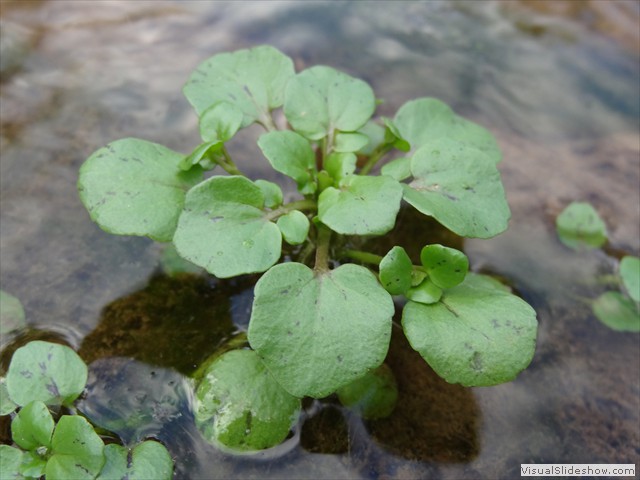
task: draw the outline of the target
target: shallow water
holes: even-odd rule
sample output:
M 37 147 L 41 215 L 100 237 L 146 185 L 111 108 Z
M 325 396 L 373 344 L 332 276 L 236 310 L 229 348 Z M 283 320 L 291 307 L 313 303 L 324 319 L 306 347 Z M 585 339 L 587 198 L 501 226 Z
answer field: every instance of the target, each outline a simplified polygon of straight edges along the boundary
M 522 463 L 637 463 L 640 453 L 640 336 L 613 332 L 599 322 L 576 296 L 595 297 L 603 288 L 592 284 L 596 274 L 613 272 L 617 256 L 640 252 L 640 115 L 639 10 L 637 2 L 586 2 L 583 10 L 527 8 L 527 2 L 54 2 L 1 2 L 2 44 L 0 71 L 0 286 L 24 302 L 32 337 L 52 331 L 93 360 L 112 352 L 135 357 L 137 361 L 99 359 L 92 370 L 99 379 L 120 368 L 134 373 L 157 409 L 141 432 L 161 438 L 180 461 L 179 478 L 514 478 Z M 328 402 L 310 404 L 307 423 L 281 448 L 250 458 L 233 458 L 204 443 L 193 428 L 188 410 L 174 411 L 184 400 L 181 391 L 169 389 L 177 399 L 166 404 L 168 381 L 180 386 L 181 377 L 169 365 L 186 372 L 189 366 L 138 349 L 154 331 L 160 306 L 146 298 L 167 279 L 156 277 L 161 249 L 146 239 L 110 236 L 90 221 L 74 189 L 79 166 L 90 153 L 114 139 L 132 136 L 159 142 L 184 153 L 198 143 L 196 118 L 180 91 L 193 67 L 212 54 L 265 43 L 274 45 L 295 59 L 298 69 L 315 64 L 329 64 L 368 81 L 383 102 L 378 112 L 389 116 L 407 100 L 421 96 L 436 96 L 495 133 L 505 155 L 500 167 L 513 215 L 508 232 L 491 240 L 466 240 L 462 245 L 474 269 L 499 274 L 536 308 L 541 327 L 533 365 L 513 382 L 498 387 L 465 389 L 441 381 L 397 338 L 388 359 L 399 377 L 402 403 L 390 419 L 366 424 Z M 198 279 L 189 294 L 201 299 L 203 329 L 214 314 L 221 324 L 210 349 L 249 321 L 252 277 L 237 284 Z M 565 205 L 574 200 L 590 201 L 608 223 L 610 242 L 605 251 L 573 253 L 555 239 L 553 220 Z M 240 169 L 276 180 L 250 141 L 231 148 Z M 417 219 L 403 235 L 417 246 L 443 232 Z M 135 326 L 116 323 L 133 310 L 143 319 Z M 135 413 L 136 395 L 130 404 L 113 407 Z M 120 339 L 98 334 L 119 331 Z M 98 396 L 104 384 L 89 390 Z M 197 365 L 201 351 L 189 358 Z M 6 336 L 2 348 L 15 339 Z

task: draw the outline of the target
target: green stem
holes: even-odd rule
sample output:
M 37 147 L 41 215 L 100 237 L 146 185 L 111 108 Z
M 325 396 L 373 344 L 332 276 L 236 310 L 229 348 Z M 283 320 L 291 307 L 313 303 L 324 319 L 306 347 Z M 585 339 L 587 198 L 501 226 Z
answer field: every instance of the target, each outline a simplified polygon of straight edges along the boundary
M 257 123 L 258 123 L 264 127 L 268 132 L 277 130 L 277 128 L 273 119 L 271 115 L 271 112 L 266 113 L 268 114 L 262 116 L 260 120 L 259 119 Z
M 341 251 L 341 256 L 348 257 L 361 262 L 366 263 L 378 265 L 383 258 L 382 256 L 367 252 L 356 250 L 346 249 Z
M 319 223 L 317 227 L 318 234 L 317 239 L 317 243 L 315 263 L 314 270 L 317 272 L 324 272 L 329 270 L 329 250 L 330 240 L 332 232 L 329 228 Z
M 233 175 L 248 176 L 241 172 L 237 167 L 231 158 L 225 146 L 222 149 L 222 153 L 224 157 L 224 161 L 218 161 L 219 165 L 229 174 Z
M 370 157 L 360 171 L 360 175 L 364 175 L 368 174 L 371 170 L 382 157 L 392 149 L 392 145 L 384 144 L 376 148 L 372 153 Z
M 317 203 L 312 199 L 305 199 L 292 202 L 284 205 L 268 213 L 264 218 L 270 221 L 273 220 L 294 210 L 317 210 Z

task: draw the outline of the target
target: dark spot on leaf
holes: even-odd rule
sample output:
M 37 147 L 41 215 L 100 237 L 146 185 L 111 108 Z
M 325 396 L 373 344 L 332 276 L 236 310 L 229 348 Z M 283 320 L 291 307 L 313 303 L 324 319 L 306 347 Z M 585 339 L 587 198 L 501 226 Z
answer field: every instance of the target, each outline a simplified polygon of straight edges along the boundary
M 340 363 L 344 362 L 343 361 L 343 357 L 340 355 L 337 356 L 337 361 Z
M 20 375 L 24 377 L 25 378 L 31 378 L 33 377 L 33 373 L 32 372 L 28 370 L 23 370 L 25 371 L 20 371 Z
M 482 357 L 480 353 L 479 352 L 475 352 L 471 360 L 470 365 L 473 370 L 477 372 L 481 371 L 483 366 Z

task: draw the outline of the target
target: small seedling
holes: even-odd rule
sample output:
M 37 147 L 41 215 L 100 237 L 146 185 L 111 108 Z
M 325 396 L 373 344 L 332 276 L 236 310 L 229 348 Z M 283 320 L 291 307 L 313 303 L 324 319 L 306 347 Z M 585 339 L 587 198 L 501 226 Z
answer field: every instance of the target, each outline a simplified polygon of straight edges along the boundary
M 198 66 L 184 87 L 184 94 L 197 112 L 202 142 L 186 155 L 143 139 L 119 139 L 93 153 L 81 167 L 78 184 L 80 197 L 94 222 L 112 234 L 145 236 L 163 242 L 172 242 L 180 256 L 221 279 L 260 272 L 247 334 L 251 352 L 228 352 L 211 364 L 199 387 L 197 419 L 206 438 L 242 450 L 265 448 L 280 443 L 296 417 L 300 397 L 323 397 L 346 388 L 379 367 L 387 356 L 395 307 L 393 294 L 404 307 L 401 324 L 410 343 L 443 379 L 465 385 L 493 385 L 512 380 L 532 361 L 537 329 L 535 310 L 489 277 L 468 273 L 468 258 L 461 252 L 442 245 L 426 245 L 419 259 L 411 259 L 399 245 L 383 257 L 356 248 L 354 238 L 384 235 L 392 229 L 403 201 L 463 237 L 490 238 L 506 230 L 510 215 L 497 165 L 502 156 L 494 138 L 486 129 L 455 114 L 447 105 L 431 97 L 406 102 L 392 118 L 372 119 L 378 102 L 369 84 L 327 66 L 315 66 L 296 73 L 291 59 L 271 46 L 215 55 Z M 262 127 L 255 163 L 265 162 L 297 185 L 298 197 L 286 203 L 280 185 L 242 173 L 227 147 L 240 129 L 255 125 Z M 284 260 L 283 242 L 299 247 L 293 261 Z M 273 418 L 271 426 L 264 426 L 265 418 Z

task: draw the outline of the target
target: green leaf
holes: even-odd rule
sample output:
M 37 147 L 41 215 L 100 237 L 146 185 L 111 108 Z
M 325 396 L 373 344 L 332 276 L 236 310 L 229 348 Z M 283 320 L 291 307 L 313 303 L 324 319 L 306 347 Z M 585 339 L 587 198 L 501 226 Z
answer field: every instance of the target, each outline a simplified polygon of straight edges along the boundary
M 221 142 L 226 142 L 230 140 L 240 128 L 244 117 L 243 112 L 234 105 L 228 102 L 222 101 L 212 105 L 203 112 L 199 120 L 199 126 L 201 138 L 206 142 L 218 141 Z
M 383 143 L 385 135 L 385 128 L 380 125 L 373 120 L 369 120 L 365 125 L 358 130 L 358 132 L 368 136 L 368 143 L 359 150 L 358 153 L 363 155 L 370 156 L 379 145 Z
M 0 376 L 0 415 L 8 415 L 13 412 L 14 412 L 17 406 L 10 398 L 6 384 L 6 378 Z
M 348 132 L 346 133 L 340 132 L 335 135 L 334 144 L 334 151 L 340 153 L 355 152 L 366 146 L 369 142 L 369 137 L 364 134 L 356 132 Z
M 353 174 L 356 168 L 357 158 L 355 154 L 350 152 L 344 153 L 338 153 L 334 152 L 327 156 L 324 162 L 325 169 L 334 180 L 334 185 L 336 186 L 347 177 Z
M 206 170 L 213 169 L 217 163 L 215 160 L 215 156 L 221 152 L 224 145 L 221 141 L 216 140 L 214 141 L 209 141 L 200 145 L 191 153 L 182 159 L 178 166 L 182 169 L 186 171 L 197 165 Z
M 248 350 L 232 350 L 222 355 L 211 363 L 196 391 L 196 424 L 207 440 L 215 444 L 221 444 L 233 450 L 247 451 L 265 449 L 279 444 L 285 439 L 292 427 L 297 421 L 301 404 L 299 399 L 289 394 L 278 384 L 254 351 Z
M 398 182 L 387 176 L 372 177 L 366 176 L 351 175 L 344 179 L 339 189 L 330 187 L 323 191 L 319 197 L 318 204 L 318 216 L 321 221 L 337 233 L 359 235 L 382 235 L 393 228 L 402 198 L 402 187 Z
M 441 299 L 443 293 L 442 289 L 433 282 L 432 282 L 430 278 L 424 278 L 418 285 L 411 288 L 405 292 L 405 296 L 411 301 L 426 304 L 433 304 L 437 302 Z
M 339 399 L 342 404 L 357 412 L 365 419 L 375 419 L 388 417 L 393 411 L 397 403 L 398 397 L 398 389 L 396 381 L 392 371 L 386 364 L 382 364 L 381 366 L 349 384 L 338 389 L 337 394 Z
M 129 138 L 116 141 L 95 152 L 85 161 L 80 170 L 78 185 L 80 198 L 92 218 L 102 229 L 112 234 L 146 236 L 159 241 L 170 241 L 176 228 L 177 220 L 183 206 L 186 191 L 202 179 L 202 170 L 197 166 L 184 173 L 179 166 L 185 156 L 160 145 L 142 140 Z
M 327 66 L 316 66 L 305 70 L 293 77 L 287 86 L 285 94 L 284 112 L 287 119 L 295 131 L 312 140 L 320 140 L 336 130 L 344 132 L 353 132 L 364 126 L 375 110 L 375 98 L 372 90 L 366 82 L 352 77 Z
M 500 176 L 493 160 L 478 150 L 447 138 L 427 142 L 413 156 L 411 162 L 411 170 L 415 179 L 408 185 L 404 185 L 404 199 L 421 212 L 433 217 L 456 234 L 467 237 L 487 238 L 497 235 L 506 229 L 510 214 Z
M 2 444 L 0 447 L 0 476 L 3 480 L 16 479 L 22 479 L 24 478 L 20 471 L 20 467 L 24 456 L 24 452 L 11 446 Z
M 324 397 L 380 365 L 387 354 L 391 331 L 391 321 L 394 311 L 393 299 L 381 286 L 374 275 L 366 268 L 348 263 L 330 271 L 314 271 L 300 263 L 285 263 L 271 268 L 256 284 L 254 302 L 248 332 L 249 343 L 263 360 L 279 384 L 294 396 Z
M 148 440 L 141 443 L 131 449 L 115 444 L 106 445 L 104 449 L 105 463 L 97 479 L 98 480 L 170 480 L 173 476 L 173 461 L 167 449 L 160 442 Z
M 52 455 L 46 464 L 46 477 L 50 479 L 95 479 L 104 464 L 105 460 L 103 452 L 104 444 L 100 437 L 96 434 L 91 425 L 81 416 L 64 415 L 60 419 L 55 429 L 52 439 Z
M 283 237 L 288 244 L 293 245 L 298 245 L 303 243 L 306 239 L 309 231 L 310 223 L 306 215 L 299 211 L 294 210 L 278 218 L 277 225 L 280 229 Z
M 279 207 L 283 201 L 283 193 L 279 185 L 275 184 L 275 183 L 260 179 L 259 179 L 254 182 L 257 187 L 259 187 L 263 194 L 265 199 L 264 206 L 271 209 Z
M 0 335 L 5 335 L 25 327 L 26 325 L 24 309 L 20 301 L 14 296 L 0 289 Z
M 47 461 L 46 457 L 41 456 L 37 451 L 27 451 L 23 457 L 21 466 L 20 467 L 20 473 L 27 478 L 39 478 L 45 475 L 46 465 Z
M 17 405 L 24 406 L 35 400 L 39 400 L 48 405 L 70 405 L 82 392 L 86 384 L 88 374 L 87 367 L 80 357 L 70 348 L 66 346 L 42 341 L 33 341 L 16 350 L 12 358 L 7 374 L 7 386 L 10 397 Z
M 382 285 L 391 295 L 397 295 L 405 293 L 411 286 L 413 265 L 411 260 L 406 252 L 402 247 L 394 246 L 385 256 L 381 261 L 379 265 L 379 278 Z
M 184 210 L 180 217 L 174 239 L 174 243 L 179 254 L 191 262 L 204 268 L 219 278 L 226 278 L 248 273 L 261 272 L 266 270 L 278 261 L 281 253 L 282 238 L 279 228 L 267 219 L 262 207 L 265 201 L 264 196 L 259 187 L 243 176 L 213 176 L 189 191 L 186 198 Z
M 410 343 L 439 375 L 450 383 L 459 383 L 465 386 L 487 386 L 507 382 L 514 379 L 518 373 L 528 366 L 534 353 L 537 330 L 536 312 L 523 300 L 488 282 L 474 281 L 475 275 L 469 274 L 463 283 L 445 292 L 439 302 L 430 305 L 408 302 L 403 311 L 402 323 L 404 331 Z
M 50 447 L 55 423 L 46 405 L 40 401 L 32 401 L 21 409 L 11 423 L 11 429 L 13 441 L 22 448 L 26 450 L 34 450 L 41 446 Z
M 640 258 L 631 256 L 624 256 L 621 261 L 619 268 L 620 276 L 624 286 L 630 297 L 636 302 L 640 302 Z
M 556 219 L 556 227 L 559 238 L 563 244 L 573 249 L 590 248 L 596 248 L 605 244 L 607 239 L 607 230 L 605 224 L 596 211 L 590 204 L 583 202 L 573 202 L 565 208 Z
M 640 332 L 640 311 L 638 305 L 628 298 L 619 292 L 609 291 L 601 295 L 594 301 L 592 306 L 595 314 L 599 320 L 610 328 L 617 331 Z
M 482 127 L 454 113 L 449 106 L 439 100 L 432 98 L 420 98 L 406 103 L 398 110 L 393 122 L 400 137 L 408 141 L 414 151 L 435 140 L 447 138 L 453 142 L 476 148 L 486 154 L 493 162 L 498 163 L 502 157 L 500 150 L 494 137 L 491 133 Z
M 381 171 L 382 175 L 387 175 L 391 177 L 400 182 L 410 177 L 411 175 L 411 158 L 403 157 L 405 158 L 401 158 L 395 159 L 386 164 L 382 166 Z
M 250 49 L 239 50 L 234 52 L 217 54 L 200 64 L 193 73 L 182 91 L 200 116 L 209 108 L 220 102 L 226 102 L 232 104 L 243 113 L 242 128 L 256 122 L 270 124 L 270 110 L 282 106 L 285 86 L 289 80 L 295 73 L 292 60 L 274 47 L 268 46 L 261 46 Z
M 425 246 L 421 252 L 421 261 L 431 280 L 436 285 L 441 288 L 446 289 L 451 288 L 461 283 L 464 279 L 467 273 L 469 265 L 468 259 L 464 253 L 458 250 L 437 244 Z
M 304 194 L 309 194 L 315 192 L 316 161 L 314 152 L 308 140 L 293 131 L 274 131 L 261 135 L 258 141 L 258 146 L 275 170 L 292 178 L 297 182 L 299 191 Z

